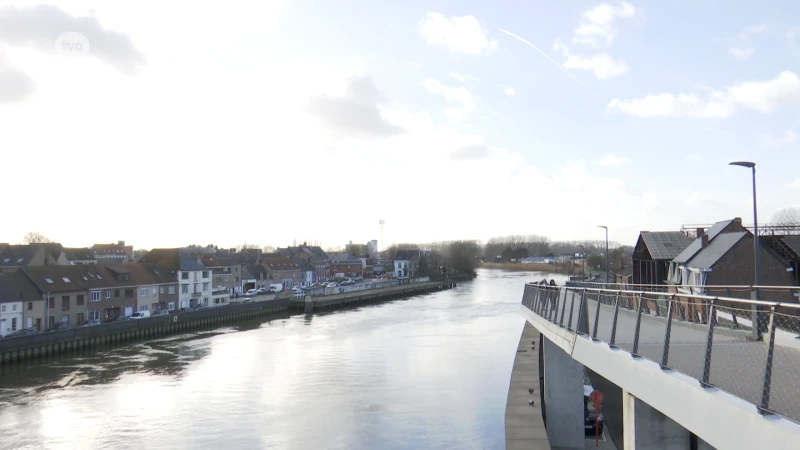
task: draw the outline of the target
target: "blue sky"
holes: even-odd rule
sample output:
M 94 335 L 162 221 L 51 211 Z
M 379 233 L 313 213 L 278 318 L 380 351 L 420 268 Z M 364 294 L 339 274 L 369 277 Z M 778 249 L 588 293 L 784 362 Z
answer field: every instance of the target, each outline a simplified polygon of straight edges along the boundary
M 219 6 L 78 1 L 43 9 L 35 2 L 0 3 L 0 23 L 27 20 L 27 31 L 0 29 L 0 61 L 6 69 L 0 77 L 0 116 L 9 127 L 5 140 L 11 164 L 24 167 L 32 154 L 40 155 L 39 169 L 64 198 L 81 198 L 89 188 L 94 200 L 78 212 L 70 202 L 58 202 L 44 212 L 31 198 L 50 195 L 45 187 L 9 201 L 20 219 L 2 225 L 0 241 L 12 241 L 35 229 L 71 245 L 126 239 L 141 247 L 214 243 L 233 245 L 244 242 L 283 245 L 294 239 L 316 240 L 331 246 L 378 237 L 377 219 L 386 219 L 385 242 L 478 238 L 507 234 L 541 234 L 557 239 L 600 239 L 596 224 L 608 224 L 614 240 L 632 244 L 639 230 L 675 229 L 686 223 L 707 223 L 735 216 L 752 221 L 749 173 L 726 162 L 746 158 L 758 162 L 760 222 L 781 208 L 800 205 L 800 134 L 798 64 L 800 57 L 800 6 L 792 2 L 725 2 L 725 9 L 710 2 L 468 2 L 264 1 L 255 6 L 241 0 Z M 92 50 L 76 57 L 48 47 L 63 32 L 83 33 Z M 129 192 L 122 207 L 131 213 L 121 224 L 111 220 L 122 187 Z M 98 184 L 63 181 L 64 172 L 93 180 Z M 28 171 L 10 174 L 11 182 L 27 183 Z M 505 33 L 501 28 L 528 41 L 547 55 Z

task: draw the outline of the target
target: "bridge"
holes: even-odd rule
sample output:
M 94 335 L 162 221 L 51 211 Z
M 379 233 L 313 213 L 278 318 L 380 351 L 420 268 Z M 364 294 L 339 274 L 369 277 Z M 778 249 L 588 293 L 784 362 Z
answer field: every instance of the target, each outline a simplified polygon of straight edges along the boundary
M 695 293 L 630 290 L 613 286 L 554 286 L 527 284 L 524 291 L 520 311 L 538 335 L 539 365 L 532 369 L 544 379 L 534 398 L 541 399 L 541 413 L 551 449 L 584 449 L 587 445 L 584 435 L 584 383 L 588 381 L 603 394 L 603 417 L 607 434 L 618 449 L 800 449 L 800 303 L 746 299 Z M 795 292 L 789 291 L 774 297 L 791 299 Z

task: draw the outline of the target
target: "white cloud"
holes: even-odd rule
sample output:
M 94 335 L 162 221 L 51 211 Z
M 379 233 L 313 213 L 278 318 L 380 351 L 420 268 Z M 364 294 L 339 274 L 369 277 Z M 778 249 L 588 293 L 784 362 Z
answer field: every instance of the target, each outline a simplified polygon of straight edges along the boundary
M 800 177 L 789 184 L 788 183 L 787 188 L 794 190 L 800 190 Z
M 478 20 L 472 15 L 448 18 L 439 13 L 428 12 L 419 25 L 419 31 L 425 41 L 430 44 L 448 50 L 452 53 L 461 53 L 475 55 L 494 52 L 497 46 L 497 41 L 489 41 L 488 36 L 488 30 L 482 27 Z
M 616 5 L 606 3 L 602 3 L 587 11 L 582 16 L 581 23 L 574 31 L 573 42 L 598 47 L 604 42 L 608 45 L 612 43 L 618 32 L 614 25 L 617 19 L 632 18 L 636 13 L 636 9 L 629 3 L 624 1 Z
M 444 85 L 436 79 L 429 78 L 422 81 L 421 83 L 429 92 L 442 95 L 446 101 L 453 103 L 460 103 L 461 107 L 455 108 L 445 108 L 445 115 L 452 120 L 460 120 L 467 114 L 475 111 L 476 102 L 470 91 L 463 86 L 455 88 Z
M 449 75 L 452 78 L 456 80 L 461 82 L 465 82 L 467 78 L 463 75 L 459 73 L 455 72 L 450 72 Z
M 765 137 L 764 144 L 768 146 L 776 146 L 789 145 L 795 143 L 797 140 L 798 135 L 793 131 L 787 129 L 781 137 L 776 137 L 769 135 Z
M 730 47 L 728 50 L 731 55 L 736 58 L 740 60 L 746 60 L 750 58 L 755 53 L 755 49 L 750 46 L 746 47 Z
M 618 111 L 641 117 L 683 117 L 703 119 L 710 118 L 728 118 L 740 109 L 752 110 L 763 114 L 768 113 L 784 105 L 800 103 L 800 77 L 794 72 L 784 71 L 772 80 L 764 81 L 743 82 L 712 92 L 707 99 L 701 98 L 694 94 L 674 93 L 651 94 L 644 97 L 625 100 L 613 99 L 607 106 L 607 111 Z
M 707 159 L 705 155 L 695 153 L 691 153 L 691 154 L 686 155 L 686 160 L 691 162 L 700 164 L 704 163 Z
M 604 54 L 598 54 L 588 58 L 572 55 L 564 62 L 564 67 L 568 69 L 591 70 L 598 79 L 609 79 L 624 74 L 628 72 L 628 67 L 626 62 L 614 60 L 610 55 Z
M 507 96 L 515 96 L 517 93 L 514 87 L 505 87 L 504 90 L 504 94 Z
M 625 165 L 632 163 L 631 159 L 624 157 L 620 157 L 613 154 L 607 154 L 594 161 L 595 165 L 606 167 L 613 167 Z

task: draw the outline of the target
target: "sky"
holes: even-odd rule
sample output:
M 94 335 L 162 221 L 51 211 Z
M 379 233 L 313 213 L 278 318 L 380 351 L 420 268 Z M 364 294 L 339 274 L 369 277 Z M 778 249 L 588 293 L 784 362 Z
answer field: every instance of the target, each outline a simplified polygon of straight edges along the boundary
M 18 242 L 27 231 L 37 231 L 70 247 L 123 240 L 137 248 L 250 244 L 282 246 L 303 240 L 333 246 L 382 238 L 378 220 L 384 220 L 383 243 L 474 239 L 513 234 L 538 234 L 554 239 L 603 239 L 605 224 L 613 241 L 633 245 L 640 230 L 677 230 L 684 224 L 709 223 L 738 216 L 752 223 L 752 181 L 746 168 L 727 166 L 733 160 L 757 162 L 759 219 L 763 224 L 779 209 L 800 205 L 800 5 L 795 1 L 749 2 L 631 1 L 510 2 L 446 1 L 406 2 L 280 0 L 209 2 L 60 1 L 52 4 L 0 0 L 0 167 L 5 187 L 0 242 Z

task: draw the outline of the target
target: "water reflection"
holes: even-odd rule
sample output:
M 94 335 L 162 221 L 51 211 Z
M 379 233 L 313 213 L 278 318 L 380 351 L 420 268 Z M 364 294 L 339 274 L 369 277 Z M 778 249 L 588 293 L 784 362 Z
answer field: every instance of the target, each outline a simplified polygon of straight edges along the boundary
M 102 349 L 2 369 L 0 399 L 0 445 L 21 448 L 274 448 L 278 449 L 475 448 L 503 448 L 505 399 L 510 370 L 523 321 L 518 311 L 524 281 L 540 281 L 542 274 L 481 271 L 479 279 L 452 290 L 353 309 L 290 317 L 186 334 L 115 348 Z

